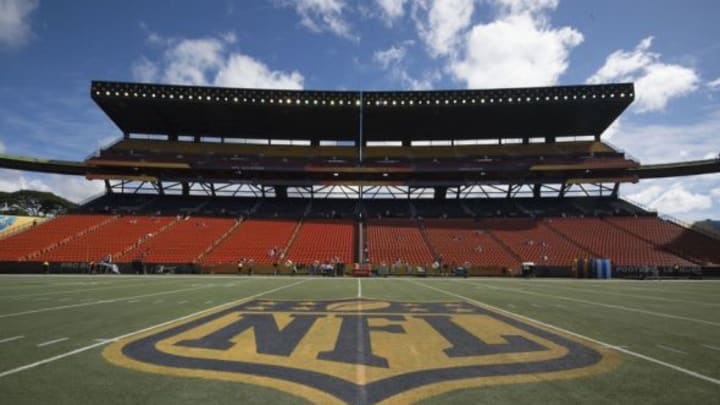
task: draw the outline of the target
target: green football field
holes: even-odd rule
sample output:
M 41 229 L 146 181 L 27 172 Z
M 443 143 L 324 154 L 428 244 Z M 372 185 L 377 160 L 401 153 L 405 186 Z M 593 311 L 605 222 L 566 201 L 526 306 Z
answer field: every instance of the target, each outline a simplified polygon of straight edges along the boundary
M 220 276 L 11 276 L 0 276 L 0 404 L 194 404 L 199 403 L 240 404 L 357 403 L 490 404 L 591 403 L 614 404 L 720 404 L 720 281 L 598 281 L 526 279 L 428 279 L 408 278 L 380 279 Z

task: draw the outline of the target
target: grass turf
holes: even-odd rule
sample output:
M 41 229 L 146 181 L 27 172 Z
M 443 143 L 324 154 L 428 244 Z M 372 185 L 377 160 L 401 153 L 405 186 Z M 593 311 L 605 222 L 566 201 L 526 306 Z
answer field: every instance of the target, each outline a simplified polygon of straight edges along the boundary
M 473 300 L 558 327 L 717 379 L 720 375 L 720 281 L 611 281 L 472 279 L 368 279 L 331 279 L 220 277 L 2 276 L 0 280 L 0 340 L 23 336 L 0 344 L 0 373 L 92 345 L 98 346 L 42 365 L 0 377 L 0 403 L 112 404 L 137 403 L 179 404 L 188 403 L 251 403 L 296 404 L 306 400 L 282 391 L 241 383 L 146 373 L 112 365 L 102 357 L 102 341 L 223 304 L 259 294 L 265 299 L 320 300 L 355 298 L 361 292 L 363 298 L 423 302 Z M 574 379 L 491 386 L 459 390 L 424 399 L 427 404 L 467 403 L 546 403 L 555 402 L 612 404 L 657 403 L 712 403 L 720 399 L 720 385 L 635 357 L 620 353 L 621 364 L 610 372 Z M 63 338 L 67 339 L 42 346 L 37 345 Z

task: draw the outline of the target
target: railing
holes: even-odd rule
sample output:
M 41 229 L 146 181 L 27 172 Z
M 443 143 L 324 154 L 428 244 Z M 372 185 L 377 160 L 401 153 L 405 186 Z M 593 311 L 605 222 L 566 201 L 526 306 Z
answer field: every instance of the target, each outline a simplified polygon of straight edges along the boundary
M 624 201 L 637 206 L 648 212 L 654 213 L 657 215 L 658 212 L 657 209 L 651 207 L 633 200 L 627 197 L 622 196 L 624 197 L 619 197 L 620 200 L 624 200 Z
M 684 228 L 704 235 L 711 238 L 720 240 L 720 232 L 713 231 L 701 228 L 694 227 L 690 224 L 675 217 L 668 215 L 663 214 L 663 215 L 658 216 L 662 219 Z
M 636 162 L 639 164 L 640 160 L 636 158 L 625 150 L 615 145 L 607 140 L 602 140 L 602 142 L 611 147 L 617 151 L 624 154 L 626 158 Z

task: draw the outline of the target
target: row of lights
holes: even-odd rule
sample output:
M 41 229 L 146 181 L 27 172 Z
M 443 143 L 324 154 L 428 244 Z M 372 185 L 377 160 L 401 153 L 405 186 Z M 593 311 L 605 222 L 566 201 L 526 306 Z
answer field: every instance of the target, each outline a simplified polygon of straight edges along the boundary
M 149 93 L 127 92 L 96 91 L 95 94 L 99 96 L 103 95 L 108 96 L 142 98 L 179 100 L 200 101 L 207 101 L 262 104 L 297 105 L 360 106 L 360 100 L 349 100 L 345 99 L 335 100 L 317 99 L 281 98 L 232 97 L 180 95 L 153 92 Z M 633 93 L 610 93 L 573 95 L 536 97 L 479 98 L 461 99 L 456 98 L 408 100 L 386 100 L 366 101 L 365 106 L 389 106 L 440 105 L 475 104 L 514 103 L 548 101 L 559 101 L 597 99 L 633 97 Z

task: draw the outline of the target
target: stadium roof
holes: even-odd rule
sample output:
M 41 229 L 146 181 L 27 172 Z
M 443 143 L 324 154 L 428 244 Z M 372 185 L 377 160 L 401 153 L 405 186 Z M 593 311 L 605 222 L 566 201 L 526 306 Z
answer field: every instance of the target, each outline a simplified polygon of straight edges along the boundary
M 361 141 L 391 141 L 455 139 L 548 138 L 567 136 L 599 136 L 634 100 L 633 83 L 482 90 L 368 92 L 267 90 L 94 81 L 91 87 L 91 97 L 125 134 L 147 134 L 181 136 L 263 139 L 331 140 Z

